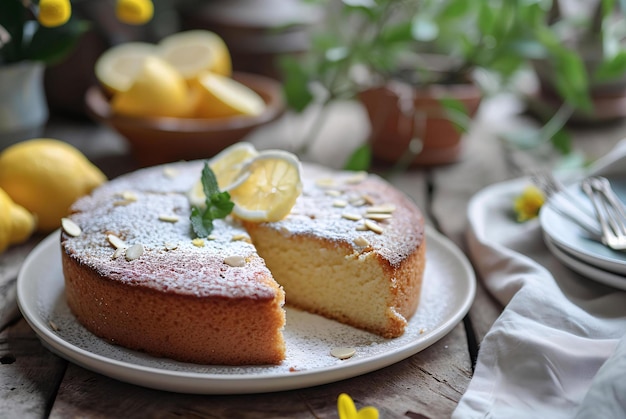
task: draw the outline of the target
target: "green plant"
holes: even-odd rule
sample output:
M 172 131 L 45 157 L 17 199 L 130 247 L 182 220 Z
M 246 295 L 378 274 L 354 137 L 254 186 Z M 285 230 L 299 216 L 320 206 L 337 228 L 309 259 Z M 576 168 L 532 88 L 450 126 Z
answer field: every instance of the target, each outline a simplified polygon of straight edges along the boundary
M 282 62 L 285 78 L 285 93 L 289 106 L 299 112 L 310 105 L 315 97 L 312 91 L 314 86 L 321 86 L 325 93 L 322 105 L 340 98 L 355 97 L 361 89 L 393 79 L 416 86 L 469 82 L 478 70 L 494 75 L 498 81 L 505 81 L 524 64 L 524 57 L 519 51 L 527 34 L 523 23 L 542 12 L 539 2 L 508 0 L 399 0 L 343 0 L 328 16 L 327 26 L 314 36 L 311 51 L 303 59 L 285 58 Z M 453 99 L 441 101 L 448 114 L 461 129 L 468 125 L 461 105 Z M 366 149 L 357 150 L 348 165 L 362 165 L 368 158 Z M 305 149 L 316 133 L 311 131 L 304 144 Z M 357 79 L 354 74 L 366 74 L 365 78 Z
M 40 61 L 46 64 L 53 64 L 61 60 L 72 50 L 82 34 L 89 29 L 90 23 L 72 14 L 70 0 L 0 0 L 0 65 L 14 63 L 26 60 Z M 153 6 L 151 0 L 115 0 L 116 14 L 120 21 L 130 24 L 142 24 L 151 19 L 153 11 Z
M 535 144 L 549 141 L 555 149 L 564 154 L 571 152 L 570 140 L 564 126 L 573 109 L 589 109 L 588 87 L 590 79 L 577 47 L 562 39 L 566 21 L 561 18 L 557 0 L 344 0 L 329 14 L 326 27 L 314 35 L 311 51 L 302 58 L 287 57 L 281 61 L 285 79 L 284 88 L 288 104 L 294 111 L 302 111 L 316 99 L 313 88 L 323 88 L 320 117 L 324 117 L 324 105 L 335 99 L 356 97 L 359 91 L 369 84 L 400 79 L 412 85 L 423 86 L 435 83 L 457 83 L 471 80 L 478 81 L 487 95 L 510 88 L 509 80 L 541 57 L 548 58 L 556 70 L 556 85 L 565 105 L 540 128 L 519 135 L 514 139 L 520 144 Z M 610 23 L 616 8 L 616 0 L 602 0 L 595 16 L 595 25 L 585 32 L 601 44 L 603 50 L 612 52 L 592 77 L 607 78 L 625 72 L 626 56 L 618 49 L 616 39 L 607 35 L 623 36 Z M 464 125 L 463 110 L 453 99 L 442 103 L 449 117 L 462 129 Z M 369 157 L 366 145 L 351 157 L 349 167 L 365 166 Z M 317 135 L 315 128 L 321 125 L 315 122 L 304 143 L 303 151 Z M 367 75 L 357 79 L 356 74 Z
M 624 77 L 626 69 L 626 2 L 619 0 L 600 0 L 579 4 L 591 6 L 588 10 L 570 10 L 563 7 L 563 2 L 556 1 L 546 2 L 545 12 L 528 27 L 528 39 L 526 47 L 522 51 L 524 58 L 529 61 L 534 69 L 550 90 L 560 98 L 562 103 L 541 129 L 534 132 L 524 132 L 508 136 L 519 145 L 531 147 L 550 141 L 560 151 L 566 154 L 571 152 L 569 137 L 565 125 L 575 112 L 590 114 L 593 110 L 592 99 L 598 89 Z

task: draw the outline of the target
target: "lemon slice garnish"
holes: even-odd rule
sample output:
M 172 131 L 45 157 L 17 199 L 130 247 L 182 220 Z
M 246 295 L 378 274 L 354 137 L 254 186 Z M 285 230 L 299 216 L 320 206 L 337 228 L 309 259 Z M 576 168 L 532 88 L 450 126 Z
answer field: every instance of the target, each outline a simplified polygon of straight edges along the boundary
M 302 191 L 301 165 L 297 157 L 291 153 L 279 150 L 268 150 L 262 152 L 246 163 L 241 171 L 242 175 L 230 191 L 232 201 L 236 204 L 232 212 L 235 216 L 244 220 L 258 222 L 268 222 L 279 221 L 288 215 Z
M 251 116 L 255 116 L 261 114 L 264 110 L 266 106 L 265 102 L 261 96 L 253 90 L 245 85 L 231 78 L 217 74 L 207 72 L 199 76 L 196 86 L 200 89 L 200 99 L 197 109 L 197 116 L 201 118 L 216 118 L 236 116 L 240 115 Z
M 232 66 L 230 54 L 228 49 L 222 38 L 213 32 L 204 30 L 189 30 L 191 31 L 180 32 L 170 35 L 161 40 L 158 45 L 159 53 L 162 57 L 172 65 L 188 80 L 192 80 L 205 71 L 209 71 L 226 76 L 231 76 L 232 70 Z
M 128 90 L 137 76 L 141 72 L 144 61 L 147 57 L 156 55 L 156 46 L 152 44 L 140 42 L 131 42 L 118 45 L 110 48 L 102 54 L 97 60 L 94 68 L 96 77 L 101 84 L 112 94 Z
M 218 182 L 218 186 L 221 191 L 228 191 L 239 177 L 243 166 L 252 158 L 259 154 L 252 144 L 245 142 L 238 142 L 224 149 L 209 160 L 209 166 L 214 173 Z M 188 197 L 192 205 L 201 208 L 205 207 L 205 196 L 201 180 L 198 180 L 188 193 Z

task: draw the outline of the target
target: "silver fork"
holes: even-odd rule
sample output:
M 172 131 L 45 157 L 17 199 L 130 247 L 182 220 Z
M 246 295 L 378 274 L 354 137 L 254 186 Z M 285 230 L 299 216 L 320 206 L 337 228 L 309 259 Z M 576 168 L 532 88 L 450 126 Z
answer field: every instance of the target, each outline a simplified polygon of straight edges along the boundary
M 607 178 L 595 176 L 585 179 L 581 184 L 582 189 L 589 198 L 593 206 L 602 230 L 602 242 L 607 246 L 615 250 L 626 250 L 626 210 L 623 203 L 621 202 L 612 189 L 610 183 Z
M 548 169 L 535 171 L 530 174 L 530 179 L 533 184 L 543 191 L 546 196 L 546 201 L 544 205 L 549 205 L 552 210 L 573 222 L 585 230 L 589 238 L 598 241 L 602 241 L 602 232 L 598 226 L 595 215 L 584 205 L 580 202 L 580 198 L 574 194 L 554 176 L 552 172 Z

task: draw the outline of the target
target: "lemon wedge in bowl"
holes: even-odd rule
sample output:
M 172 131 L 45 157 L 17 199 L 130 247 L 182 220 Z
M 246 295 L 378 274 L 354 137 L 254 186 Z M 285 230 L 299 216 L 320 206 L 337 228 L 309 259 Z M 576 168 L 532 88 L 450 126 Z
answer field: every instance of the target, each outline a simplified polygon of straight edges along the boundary
M 118 114 L 139 117 L 187 117 L 192 113 L 197 100 L 193 91 L 188 86 L 183 77 L 169 64 L 157 56 L 151 56 L 144 59 L 140 70 L 127 90 L 115 94 L 111 101 L 111 109 Z
M 240 82 L 232 78 L 213 73 L 207 72 L 200 76 L 194 86 L 198 88 L 200 96 L 196 112 L 196 116 L 202 118 L 219 118 L 237 116 L 256 116 L 261 114 L 266 108 L 266 104 L 263 98 L 251 88 Z
M 230 190 L 231 199 L 235 204 L 233 211 L 233 215 L 243 220 L 257 222 L 268 222 L 279 221 L 287 216 L 295 204 L 302 191 L 302 174 L 301 163 L 294 154 L 280 150 L 267 150 L 260 153 L 245 164 L 241 171 L 241 175 Z
M 157 52 L 156 46 L 150 43 L 138 42 L 130 42 L 115 46 L 110 48 L 100 55 L 95 64 L 94 70 L 96 77 L 100 83 L 110 94 L 114 94 L 128 90 L 143 67 L 144 61 L 147 57 L 155 56 Z
M 159 42 L 158 47 L 159 55 L 167 61 L 173 66 L 188 80 L 192 80 L 198 77 L 201 73 L 208 71 L 225 76 L 231 76 L 232 72 L 232 66 L 230 53 L 223 39 L 218 35 L 210 31 L 197 29 L 172 34 L 164 38 Z

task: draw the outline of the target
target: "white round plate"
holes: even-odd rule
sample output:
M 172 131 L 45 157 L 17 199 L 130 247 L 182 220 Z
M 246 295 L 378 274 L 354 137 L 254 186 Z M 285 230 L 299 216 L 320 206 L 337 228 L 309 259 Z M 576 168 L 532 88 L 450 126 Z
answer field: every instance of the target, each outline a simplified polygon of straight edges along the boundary
M 582 261 L 601 269 L 626 276 L 626 252 L 614 251 L 596 240 L 589 238 L 585 231 L 574 222 L 559 214 L 549 205 L 544 205 L 540 212 L 540 223 L 545 234 L 558 246 Z M 580 207 L 584 207 L 593 214 L 593 208 L 577 183 L 568 187 L 568 191 L 580 202 Z M 626 203 L 626 177 L 609 177 L 613 188 L 622 201 Z
M 156 389 L 185 393 L 212 394 L 240 394 L 288 390 L 324 384 L 352 377 L 379 369 L 404 359 L 432 345 L 452 330 L 467 313 L 474 299 L 476 283 L 472 267 L 462 252 L 449 240 L 432 229 L 427 227 L 427 261 L 420 306 L 412 318 L 404 335 L 395 339 L 385 339 L 318 316 L 287 308 L 287 325 L 284 331 L 288 354 L 281 365 L 236 367 L 199 365 L 158 358 L 110 344 L 87 331 L 75 319 L 66 304 L 58 232 L 52 234 L 36 247 L 26 259 L 18 277 L 17 292 L 19 306 L 25 318 L 44 344 L 53 352 L 80 366 L 119 380 Z M 356 348 L 356 354 L 350 359 L 341 361 L 328 354 L 333 347 L 347 347 Z
M 572 255 L 568 254 L 565 250 L 561 249 L 559 245 L 553 242 L 551 238 L 547 236 L 544 236 L 544 240 L 548 248 L 554 256 L 571 269 L 586 277 L 599 283 L 623 290 L 626 290 L 626 276 L 612 273 L 588 264 Z

